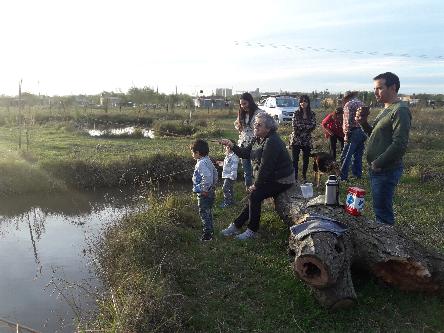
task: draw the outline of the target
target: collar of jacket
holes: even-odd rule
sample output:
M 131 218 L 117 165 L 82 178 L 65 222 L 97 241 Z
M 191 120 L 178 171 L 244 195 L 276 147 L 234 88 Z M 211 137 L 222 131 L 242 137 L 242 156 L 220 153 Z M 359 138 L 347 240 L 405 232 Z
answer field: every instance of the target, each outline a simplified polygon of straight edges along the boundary
M 268 138 L 275 133 L 276 133 L 276 130 L 272 129 L 271 128 L 267 135 L 263 138 L 256 137 L 256 141 L 259 143 L 262 143 L 263 142 Z

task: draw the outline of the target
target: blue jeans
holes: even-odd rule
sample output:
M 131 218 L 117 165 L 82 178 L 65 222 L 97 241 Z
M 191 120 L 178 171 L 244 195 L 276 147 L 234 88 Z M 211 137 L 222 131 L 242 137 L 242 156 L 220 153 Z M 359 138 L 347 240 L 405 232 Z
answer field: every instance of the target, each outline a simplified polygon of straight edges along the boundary
M 375 216 L 377 222 L 393 225 L 394 223 L 393 200 L 395 188 L 399 181 L 403 171 L 403 167 L 401 164 L 397 169 L 385 170 L 377 172 L 369 169 L 369 175 L 372 194 L 373 206 Z
M 253 182 L 252 178 L 253 172 L 251 161 L 250 159 L 242 159 L 242 167 L 244 171 L 244 182 L 246 187 L 252 186 Z
M 206 197 L 200 194 L 198 194 L 198 201 L 199 215 L 201 219 L 202 223 L 202 228 L 204 233 L 212 234 L 213 232 L 213 219 L 212 210 L 214 203 L 215 198 L 215 194 L 214 191 L 210 191 Z
M 341 180 L 348 180 L 348 174 L 351 163 L 352 174 L 357 178 L 362 178 L 362 158 L 364 150 L 364 143 L 366 139 L 366 135 L 361 128 L 354 128 L 351 132 L 347 142 L 344 146 L 341 156 Z
M 222 186 L 223 190 L 224 203 L 228 205 L 230 205 L 234 203 L 234 196 L 233 192 L 234 192 L 233 188 L 234 180 L 228 178 L 224 178 L 223 187 Z

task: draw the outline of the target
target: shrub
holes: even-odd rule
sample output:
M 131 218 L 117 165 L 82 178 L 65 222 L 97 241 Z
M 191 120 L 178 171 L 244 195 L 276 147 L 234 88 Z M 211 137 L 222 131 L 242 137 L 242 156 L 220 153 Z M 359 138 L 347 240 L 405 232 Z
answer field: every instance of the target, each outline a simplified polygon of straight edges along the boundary
M 159 122 L 154 125 L 154 128 L 155 132 L 162 136 L 189 136 L 193 135 L 196 131 L 195 127 L 192 126 L 192 125 L 181 123 L 170 121 L 167 121 L 163 122 Z
M 186 229 L 182 228 L 183 225 L 198 225 L 198 220 L 196 214 L 190 213 L 192 203 L 189 197 L 176 198 L 170 196 L 161 199 L 149 198 L 149 208 L 146 212 L 125 219 L 118 224 L 109 227 L 105 232 L 103 238 L 97 243 L 96 254 L 100 264 L 100 274 L 108 290 L 98 302 L 100 314 L 92 326 L 109 331 L 142 332 L 167 332 L 180 331 L 187 316 L 184 304 L 184 297 L 178 291 L 171 277 L 182 266 L 181 247 L 185 246 Z

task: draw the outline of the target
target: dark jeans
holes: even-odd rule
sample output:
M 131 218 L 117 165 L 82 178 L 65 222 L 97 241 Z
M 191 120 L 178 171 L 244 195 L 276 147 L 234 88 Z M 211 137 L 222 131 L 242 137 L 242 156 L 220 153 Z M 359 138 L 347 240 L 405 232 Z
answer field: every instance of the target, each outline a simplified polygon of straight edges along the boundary
M 198 201 L 199 215 L 201 219 L 202 223 L 202 228 L 203 232 L 208 234 L 213 233 L 213 219 L 212 210 L 214 203 L 215 198 L 215 194 L 214 191 L 210 191 L 206 197 L 200 194 L 196 195 L 198 196 Z
M 361 178 L 362 174 L 362 158 L 364 150 L 364 145 L 366 138 L 365 134 L 361 128 L 356 128 L 351 131 L 348 141 L 344 146 L 341 156 L 341 180 L 348 180 L 348 173 L 351 165 L 352 174 L 357 178 Z
M 294 184 L 283 184 L 275 182 L 266 185 L 254 191 L 250 194 L 248 203 L 240 214 L 235 220 L 234 223 L 237 228 L 241 228 L 245 223 L 245 222 L 249 221 L 248 226 L 249 229 L 255 232 L 259 229 L 260 218 L 261 212 L 261 205 L 263 200 L 270 197 L 276 198 L 279 194 L 285 191 L 290 188 Z
M 336 136 L 337 135 L 331 135 L 329 138 L 330 149 L 330 153 L 336 161 L 337 143 L 339 141 L 341 145 L 341 153 L 344 147 L 344 138 Z
M 242 162 L 242 166 L 244 173 L 244 182 L 246 187 L 247 187 L 251 186 L 253 182 L 252 177 L 253 177 L 253 173 L 252 164 L 250 159 L 242 159 L 241 162 Z
M 377 172 L 369 169 L 369 174 L 371 186 L 373 205 L 374 212 L 377 222 L 382 223 L 390 224 L 390 225 L 394 224 L 393 201 L 394 193 L 403 171 L 402 165 L 395 169 L 382 171 Z
M 296 181 L 298 178 L 298 167 L 300 151 L 302 150 L 303 156 L 303 164 L 302 171 L 303 179 L 307 179 L 307 173 L 309 162 L 309 160 L 311 149 L 310 147 L 301 146 L 297 145 L 292 145 L 293 166 L 295 171 L 295 177 Z
M 223 191 L 224 203 L 229 205 L 234 203 L 233 186 L 233 185 L 235 181 L 231 179 L 227 178 L 224 178 L 223 184 L 223 188 L 222 186 Z

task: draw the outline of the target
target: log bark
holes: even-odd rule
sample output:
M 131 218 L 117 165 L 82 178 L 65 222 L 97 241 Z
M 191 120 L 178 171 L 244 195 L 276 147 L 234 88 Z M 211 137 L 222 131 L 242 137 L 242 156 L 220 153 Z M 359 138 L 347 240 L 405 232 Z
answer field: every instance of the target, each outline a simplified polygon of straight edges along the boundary
M 323 197 L 320 196 L 310 201 L 303 199 L 297 191 L 282 197 L 282 201 L 275 209 L 288 209 L 278 213 L 282 216 L 290 215 L 293 224 L 304 223 L 308 216 L 319 215 L 324 216 L 340 222 L 349 228 L 340 236 L 330 232 L 318 232 L 310 234 L 301 239 L 290 233 L 289 247 L 295 256 L 293 266 L 294 274 L 309 286 L 317 300 L 325 307 L 334 309 L 352 305 L 356 300 L 356 294 L 353 286 L 351 271 L 352 266 L 363 268 L 388 285 L 404 290 L 431 292 L 442 291 L 444 284 L 444 256 L 436 250 L 424 246 L 404 233 L 396 226 L 391 226 L 374 222 L 362 216 L 357 217 L 347 214 L 342 207 L 323 206 Z

